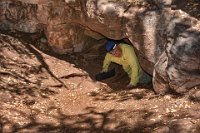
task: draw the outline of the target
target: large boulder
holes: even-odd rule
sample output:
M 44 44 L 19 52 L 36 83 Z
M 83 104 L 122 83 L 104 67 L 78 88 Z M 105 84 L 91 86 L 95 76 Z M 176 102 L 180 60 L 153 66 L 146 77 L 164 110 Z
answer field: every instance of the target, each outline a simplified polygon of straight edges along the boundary
M 124 39 L 128 40 L 134 47 L 139 57 L 140 64 L 144 70 L 153 76 L 153 82 L 154 90 L 158 93 L 165 93 L 172 89 L 176 92 L 180 93 L 184 93 L 191 88 L 200 85 L 200 51 L 200 43 L 199 45 L 200 37 L 199 35 L 200 31 L 200 22 L 186 13 L 178 9 L 174 10 L 171 9 L 172 0 L 135 0 L 131 1 L 127 0 L 114 0 L 110 1 L 106 0 L 42 0 L 20 0 L 16 1 L 8 0 L 0 0 L 0 30 L 9 30 L 13 32 L 17 31 L 31 33 L 35 33 L 44 30 L 45 35 L 50 45 L 54 51 L 60 54 L 82 51 L 87 43 L 91 38 L 97 39 L 108 38 L 119 40 Z

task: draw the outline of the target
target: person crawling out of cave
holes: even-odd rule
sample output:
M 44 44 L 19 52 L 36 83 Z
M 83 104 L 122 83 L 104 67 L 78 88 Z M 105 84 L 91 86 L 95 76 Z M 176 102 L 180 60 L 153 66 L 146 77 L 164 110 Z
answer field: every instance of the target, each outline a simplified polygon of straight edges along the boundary
M 151 81 L 151 77 L 142 70 L 136 55 L 134 50 L 132 46 L 128 44 L 113 40 L 108 40 L 106 43 L 106 51 L 107 51 L 106 55 L 104 59 L 102 71 L 96 77 L 97 80 L 102 80 L 108 78 L 106 75 L 107 73 L 111 73 L 109 71 L 109 65 L 113 62 L 118 64 L 121 65 L 124 70 L 128 75 L 130 77 L 130 81 L 126 88 L 129 89 L 136 87 L 137 87 L 138 84 L 142 85 L 147 84 Z M 102 75 L 106 76 L 103 78 L 98 76 L 104 76 Z

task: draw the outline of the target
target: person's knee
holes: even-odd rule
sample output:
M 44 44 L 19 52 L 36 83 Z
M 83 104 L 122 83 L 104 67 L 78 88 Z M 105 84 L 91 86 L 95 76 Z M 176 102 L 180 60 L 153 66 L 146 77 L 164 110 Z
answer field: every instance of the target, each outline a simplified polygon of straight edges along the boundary
M 147 84 L 151 82 L 152 78 L 151 76 L 144 72 L 143 73 L 140 78 L 139 83 L 142 84 Z

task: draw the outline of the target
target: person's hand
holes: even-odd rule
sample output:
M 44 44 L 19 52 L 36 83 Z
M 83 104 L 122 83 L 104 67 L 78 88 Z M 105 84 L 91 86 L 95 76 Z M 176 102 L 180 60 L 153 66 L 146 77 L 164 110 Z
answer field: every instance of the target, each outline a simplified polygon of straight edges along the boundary
M 135 87 L 134 85 L 130 84 L 129 83 L 126 87 L 126 89 L 131 89 Z

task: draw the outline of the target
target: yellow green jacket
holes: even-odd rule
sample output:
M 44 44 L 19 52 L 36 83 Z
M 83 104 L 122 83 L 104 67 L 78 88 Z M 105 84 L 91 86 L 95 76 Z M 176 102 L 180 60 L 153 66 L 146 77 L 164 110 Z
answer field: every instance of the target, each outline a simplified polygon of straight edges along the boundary
M 106 54 L 103 64 L 103 70 L 101 71 L 106 72 L 107 72 L 110 64 L 112 62 L 116 63 L 120 65 L 122 65 L 123 68 L 128 74 L 131 79 L 130 82 L 130 84 L 136 86 L 136 85 L 139 81 L 139 80 L 141 73 L 141 68 L 137 59 L 137 57 L 132 46 L 125 44 L 119 44 L 120 48 L 121 46 L 122 52 L 122 56 L 120 57 L 116 57 L 109 53 Z

